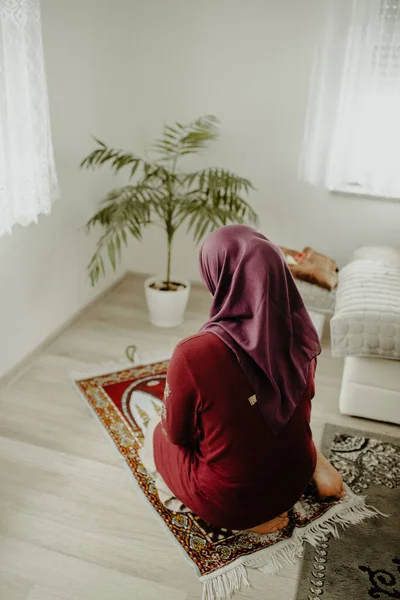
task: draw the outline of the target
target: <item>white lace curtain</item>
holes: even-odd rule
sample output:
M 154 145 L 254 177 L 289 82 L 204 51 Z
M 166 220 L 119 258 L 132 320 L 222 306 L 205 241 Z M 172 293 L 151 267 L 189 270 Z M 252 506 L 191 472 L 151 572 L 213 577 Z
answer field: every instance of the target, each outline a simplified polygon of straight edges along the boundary
M 400 198 L 400 0 L 322 0 L 325 11 L 321 39 L 316 54 L 300 168 L 302 178 L 315 185 L 322 185 L 332 191 L 345 191 L 382 197 Z
M 53 201 L 58 197 L 58 188 L 52 147 L 42 43 L 39 0 L 0 0 L 0 236 L 9 231 L 16 222 L 25 225 L 37 220 L 39 213 L 49 213 Z

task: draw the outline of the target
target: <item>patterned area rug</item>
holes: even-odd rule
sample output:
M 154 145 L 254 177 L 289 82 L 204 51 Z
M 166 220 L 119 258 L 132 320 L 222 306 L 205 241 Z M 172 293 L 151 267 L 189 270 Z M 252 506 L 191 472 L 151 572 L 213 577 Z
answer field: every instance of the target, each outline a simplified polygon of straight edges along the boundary
M 149 420 L 162 409 L 168 359 L 154 361 L 99 375 L 74 378 L 77 388 L 98 418 L 125 462 L 141 492 L 146 498 L 195 570 L 204 587 L 203 600 L 222 600 L 241 590 L 248 583 L 247 568 L 259 569 L 268 574 L 276 572 L 283 566 L 294 563 L 302 553 L 305 540 L 314 545 L 324 540 L 329 532 L 337 536 L 337 527 L 360 522 L 366 517 L 376 516 L 376 511 L 366 507 L 363 498 L 352 495 L 343 500 L 330 503 L 318 501 L 312 485 L 290 512 L 290 522 L 288 527 L 277 533 L 262 536 L 247 532 L 236 532 L 214 528 L 192 513 L 181 514 L 168 511 L 160 502 L 152 479 L 141 463 L 137 453 L 143 442 Z
M 328 425 L 324 432 L 323 451 L 330 451 L 330 460 L 342 474 L 349 487 L 357 494 L 367 493 L 370 502 L 390 518 L 365 522 L 343 535 L 339 541 L 330 537 L 316 548 L 307 547 L 300 576 L 297 600 L 335 600 L 346 598 L 357 600 L 378 599 L 400 599 L 400 439 L 392 438 Z

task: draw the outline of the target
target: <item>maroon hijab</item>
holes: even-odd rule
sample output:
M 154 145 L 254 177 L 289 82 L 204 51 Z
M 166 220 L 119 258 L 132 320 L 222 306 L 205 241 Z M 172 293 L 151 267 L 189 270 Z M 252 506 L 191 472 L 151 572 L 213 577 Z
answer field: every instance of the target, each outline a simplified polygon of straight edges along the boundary
M 276 434 L 289 420 L 301 399 L 307 386 L 310 363 L 321 351 L 318 336 L 280 249 L 253 228 L 241 225 L 233 225 L 217 229 L 207 237 L 200 250 L 200 273 L 213 298 L 209 320 L 201 330 L 214 333 L 233 351 L 257 398 L 260 410 L 271 430 Z

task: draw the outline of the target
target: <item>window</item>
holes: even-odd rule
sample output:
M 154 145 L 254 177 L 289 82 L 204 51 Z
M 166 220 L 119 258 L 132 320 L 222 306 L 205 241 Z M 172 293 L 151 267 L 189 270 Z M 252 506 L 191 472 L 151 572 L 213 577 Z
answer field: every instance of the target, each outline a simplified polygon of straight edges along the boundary
M 37 220 L 39 213 L 48 213 L 54 200 L 58 195 L 58 189 L 51 138 L 41 35 L 39 0 L 0 0 L 0 236 L 9 231 L 16 222 L 24 225 Z
M 311 183 L 324 186 L 333 191 L 342 191 L 381 197 L 400 198 L 400 0 L 326 0 L 324 38 L 318 49 L 313 78 L 301 164 L 302 177 Z

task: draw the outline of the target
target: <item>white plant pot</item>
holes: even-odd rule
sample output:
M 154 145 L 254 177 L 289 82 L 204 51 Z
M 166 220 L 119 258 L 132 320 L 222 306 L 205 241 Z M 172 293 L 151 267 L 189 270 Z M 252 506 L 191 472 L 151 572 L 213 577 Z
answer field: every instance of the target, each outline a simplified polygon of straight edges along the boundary
M 190 282 L 179 278 L 171 277 L 172 281 L 185 285 L 185 288 L 174 291 L 163 291 L 152 288 L 151 285 L 157 282 L 165 281 L 162 276 L 148 278 L 145 282 L 145 293 L 151 321 L 155 326 L 167 328 L 170 327 L 175 327 L 182 324 L 190 292 Z

